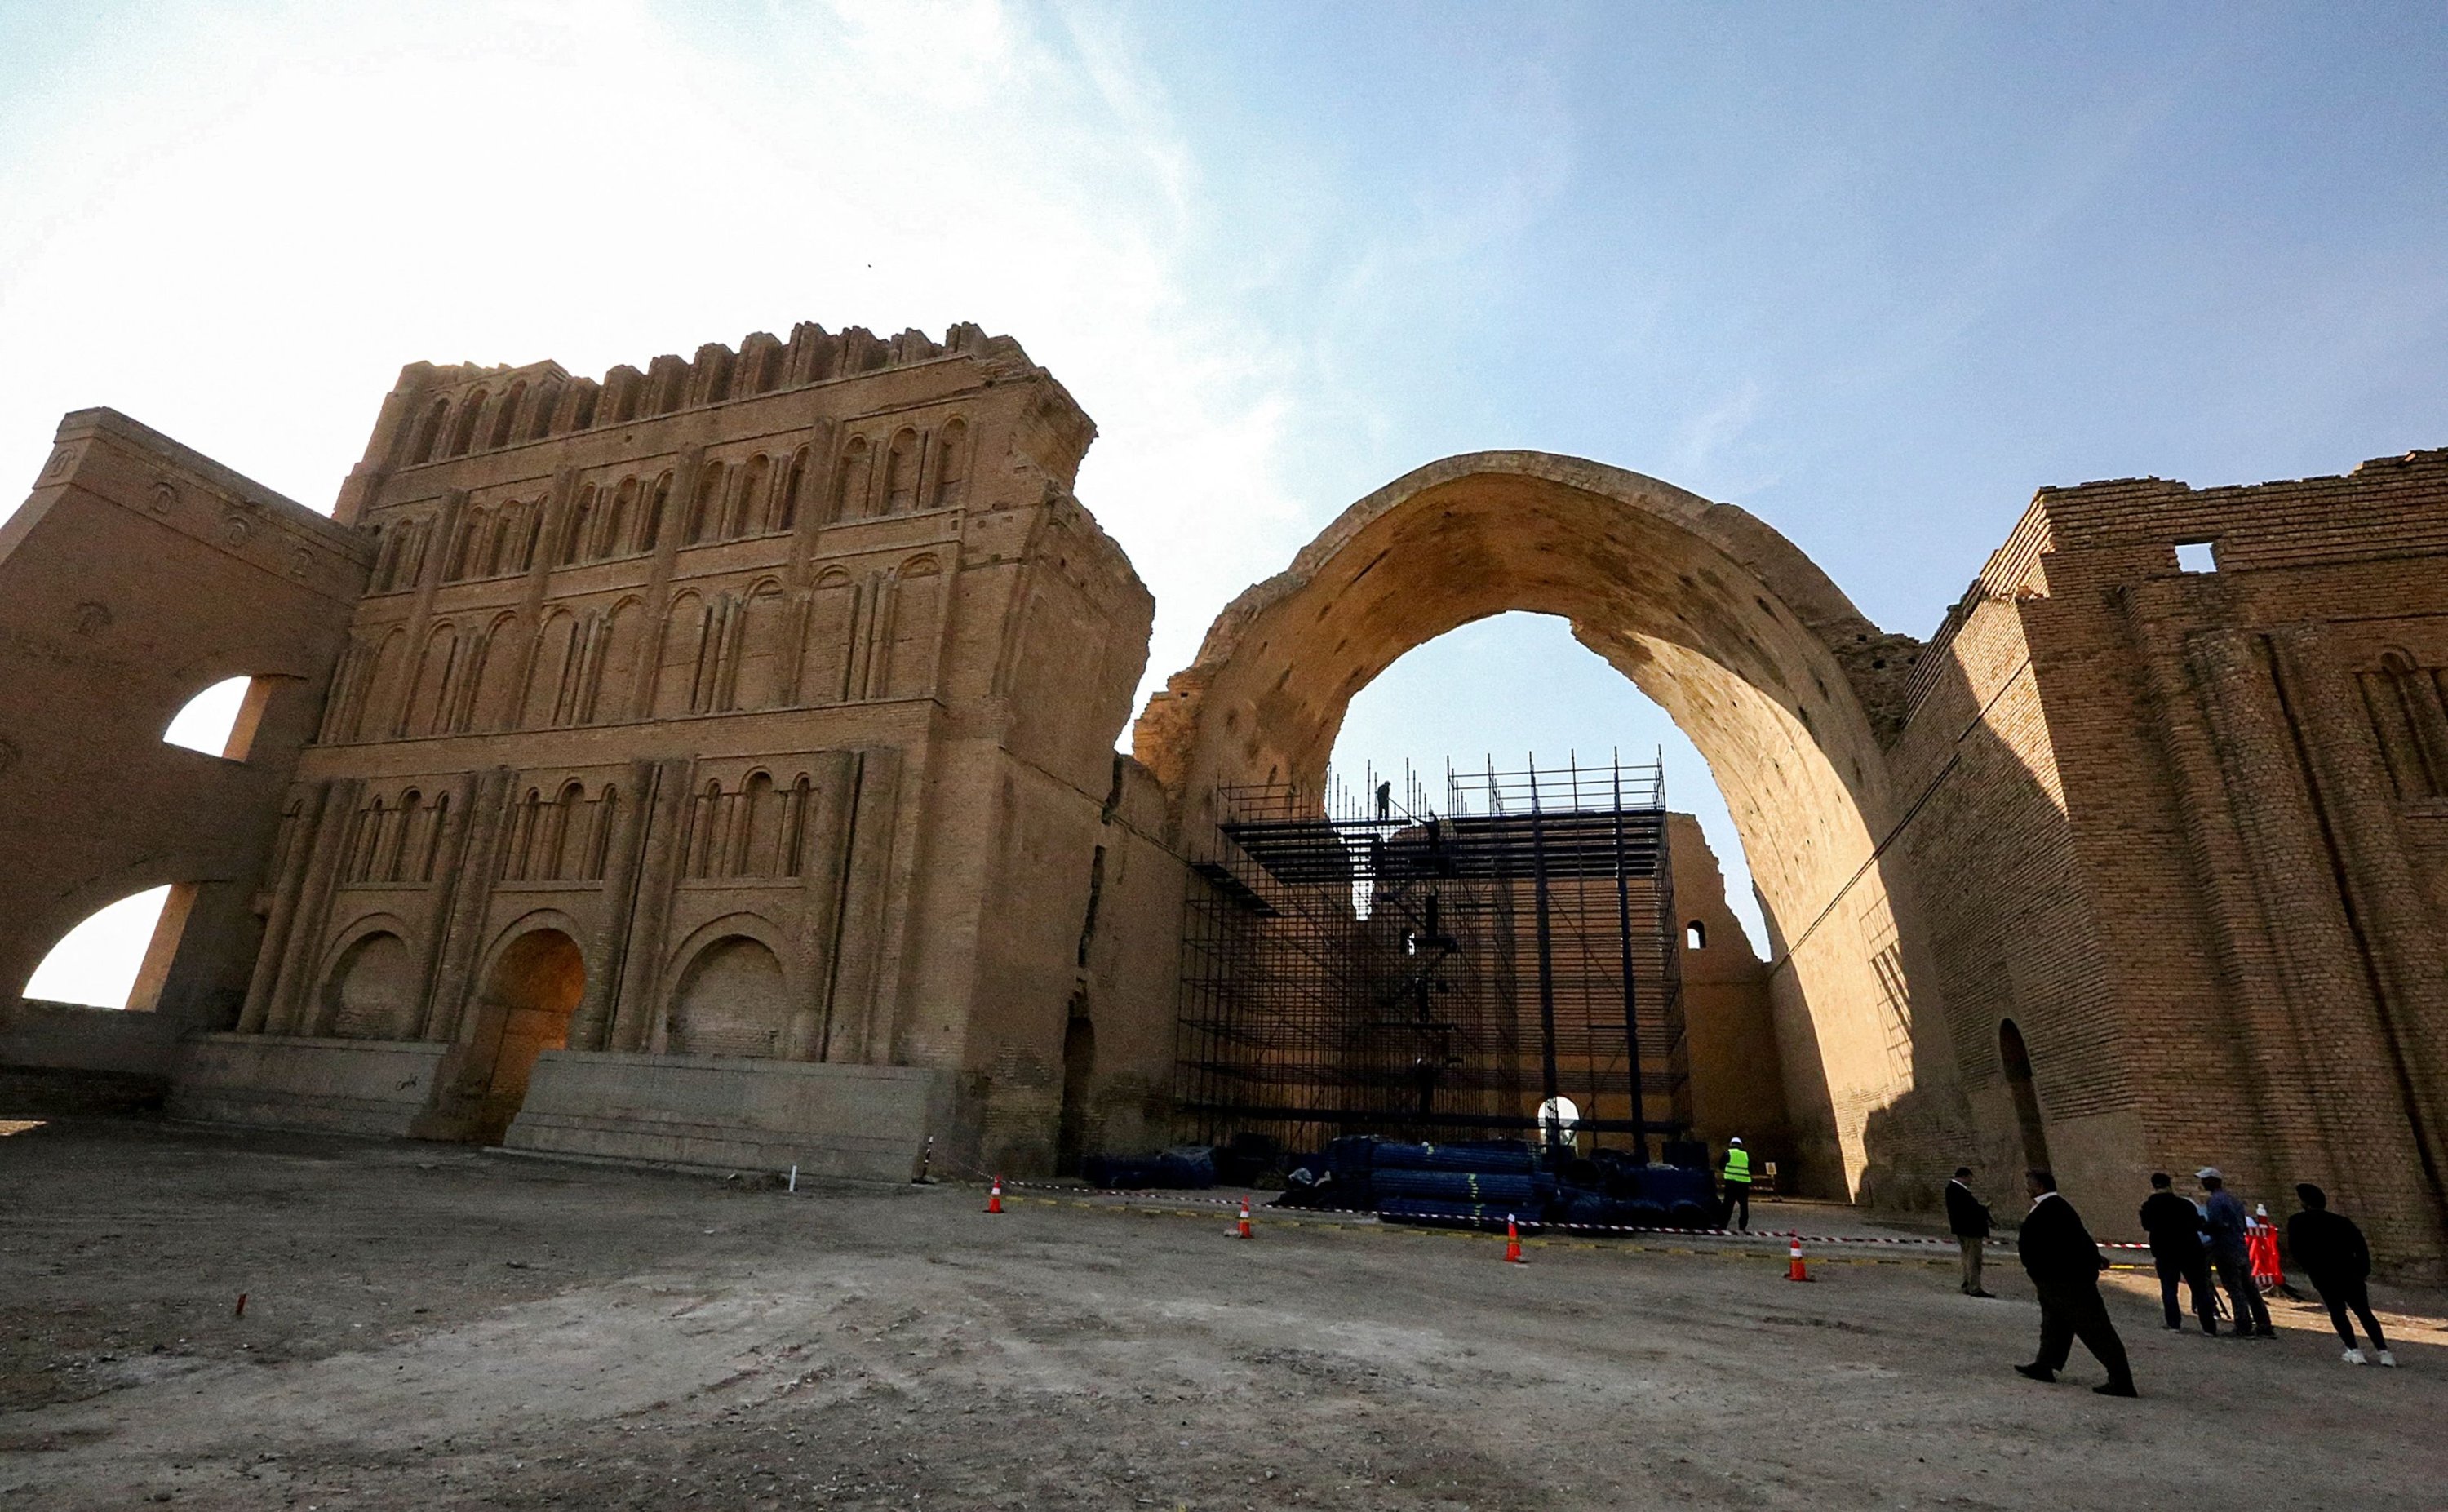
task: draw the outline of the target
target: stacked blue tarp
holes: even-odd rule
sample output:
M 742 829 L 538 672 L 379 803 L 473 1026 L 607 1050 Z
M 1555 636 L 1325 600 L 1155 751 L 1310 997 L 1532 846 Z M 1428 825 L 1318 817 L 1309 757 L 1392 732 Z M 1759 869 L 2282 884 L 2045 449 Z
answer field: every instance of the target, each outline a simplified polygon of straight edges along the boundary
M 1509 1220 L 1534 1226 L 1540 1222 L 1560 1190 L 1554 1177 L 1539 1170 L 1535 1155 L 1527 1145 L 1515 1141 L 1476 1141 L 1451 1144 L 1376 1141 L 1370 1146 L 1373 1208 L 1381 1217 L 1394 1220 L 1501 1229 Z
M 1588 1226 L 1636 1229 L 1709 1229 L 1717 1225 L 1718 1210 L 1713 1187 L 1706 1171 L 1667 1164 L 1636 1165 L 1626 1155 L 1601 1150 L 1586 1171 L 1594 1179 L 1567 1185 L 1550 1215 L 1552 1221 Z
M 1127 1157 L 1097 1156 L 1083 1158 L 1081 1174 L 1089 1184 L 1102 1190 L 1206 1189 L 1215 1185 L 1216 1170 L 1211 1146 L 1175 1146 L 1154 1156 Z

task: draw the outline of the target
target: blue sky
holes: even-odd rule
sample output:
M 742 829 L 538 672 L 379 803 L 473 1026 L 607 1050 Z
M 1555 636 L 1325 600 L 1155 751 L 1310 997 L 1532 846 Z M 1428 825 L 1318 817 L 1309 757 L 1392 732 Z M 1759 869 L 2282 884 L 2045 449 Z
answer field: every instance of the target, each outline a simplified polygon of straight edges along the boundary
M 2448 439 L 2448 19 L 2439 6 L 48 6 L 0 8 L 0 476 L 31 479 L 59 412 L 107 402 L 317 507 L 327 507 L 401 362 L 557 358 L 583 372 L 809 318 L 890 330 L 972 319 L 1017 335 L 1068 384 L 1103 429 L 1080 488 L 1159 597 L 1151 682 L 1186 661 L 1212 614 L 1358 495 L 1433 457 L 1488 447 L 1534 447 L 1598 458 L 1743 505 L 1795 540 L 1882 625 L 1925 636 L 2039 486 L 2150 472 L 2206 485 L 2319 473 Z M 1551 623 L 1508 617 L 1424 647 L 1358 699 L 1346 758 L 1665 746 L 1677 796 L 1701 795 L 1696 761 L 1647 704 Z

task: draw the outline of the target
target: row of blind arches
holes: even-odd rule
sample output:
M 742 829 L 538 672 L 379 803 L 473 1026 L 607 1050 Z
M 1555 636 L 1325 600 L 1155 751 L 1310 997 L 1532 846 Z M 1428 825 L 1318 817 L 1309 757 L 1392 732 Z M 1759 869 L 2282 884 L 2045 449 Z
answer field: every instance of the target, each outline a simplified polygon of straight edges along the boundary
M 966 422 L 954 417 L 930 438 L 907 426 L 883 446 L 879 469 L 873 445 L 864 435 L 851 438 L 836 460 L 820 524 L 953 507 L 965 498 L 968 462 Z M 796 529 L 813 463 L 811 449 L 802 446 L 780 466 L 761 451 L 734 466 L 711 461 L 698 479 L 679 544 L 692 546 Z M 555 532 L 550 560 L 561 566 L 652 552 L 661 544 L 675 479 L 667 470 L 649 484 L 633 475 L 607 488 L 586 484 Z M 533 568 L 545 526 L 545 499 L 466 508 L 444 555 L 442 583 L 526 573 Z M 422 577 L 434 522 L 429 517 L 390 526 L 373 572 L 373 592 L 391 592 L 414 587 Z
M 722 932 L 691 953 L 665 1016 L 665 1053 L 769 1057 L 783 1056 L 795 1005 L 778 957 L 764 941 L 744 932 Z M 417 1035 L 421 1019 L 415 955 L 397 928 L 365 928 L 336 956 L 321 993 L 326 1017 L 316 1032 L 345 1039 L 399 1041 Z M 575 957 L 576 944 L 551 928 L 519 928 L 517 938 L 493 957 L 499 964 L 515 960 L 525 943 L 541 935 L 556 936 Z M 771 922 L 750 912 L 727 921 L 735 930 L 748 924 L 771 932 Z
M 411 661 L 406 627 L 394 628 L 376 644 L 356 641 L 343 657 L 320 737 L 324 743 L 622 722 L 632 719 L 926 696 L 934 690 L 933 658 L 946 608 L 946 580 L 936 556 L 923 552 L 862 583 L 838 566 L 828 568 L 795 606 L 778 580 L 765 577 L 744 590 L 705 595 L 690 588 L 677 592 L 659 627 L 644 601 L 633 595 L 605 609 L 547 608 L 531 635 L 515 611 L 467 626 L 445 619 L 430 626 Z
M 786 788 L 761 768 L 729 790 L 713 778 L 690 799 L 681 874 L 692 879 L 796 879 L 805 870 L 814 789 L 812 776 L 803 772 Z M 621 817 L 622 797 L 617 784 L 607 783 L 590 796 L 583 782 L 573 777 L 548 798 L 542 786 L 530 787 L 513 810 L 495 875 L 504 881 L 602 881 Z M 428 801 L 412 787 L 392 798 L 375 796 L 355 814 L 344 873 L 352 886 L 429 885 L 434 876 L 441 836 L 449 815 L 449 794 Z

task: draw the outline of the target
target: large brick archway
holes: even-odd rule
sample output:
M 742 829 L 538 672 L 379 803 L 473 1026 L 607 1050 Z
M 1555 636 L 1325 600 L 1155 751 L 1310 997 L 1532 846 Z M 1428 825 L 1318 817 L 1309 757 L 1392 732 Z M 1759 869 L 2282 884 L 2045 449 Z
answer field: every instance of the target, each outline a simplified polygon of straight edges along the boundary
M 1629 471 L 1563 456 L 1510 450 L 1453 457 L 1413 471 L 1352 506 L 1278 574 L 1246 591 L 1215 620 L 1195 662 L 1152 700 L 1135 727 L 1135 755 L 1163 779 L 1182 826 L 1209 822 L 1219 785 L 1281 780 L 1316 788 L 1351 697 L 1406 652 L 1464 623 L 1513 609 L 1554 614 L 1669 713 L 1705 756 L 1726 795 L 1769 917 L 1778 1032 L 1806 1183 L 1822 1192 L 1858 1196 L 1937 1157 L 1916 1148 L 1873 1148 L 1872 1115 L 1899 1132 L 1954 1119 L 1956 1072 L 1940 1036 L 1914 1031 L 1942 1022 L 1905 885 L 1879 848 L 1898 819 L 1879 737 L 1917 643 L 1880 633 L 1793 545 L 1744 511 Z

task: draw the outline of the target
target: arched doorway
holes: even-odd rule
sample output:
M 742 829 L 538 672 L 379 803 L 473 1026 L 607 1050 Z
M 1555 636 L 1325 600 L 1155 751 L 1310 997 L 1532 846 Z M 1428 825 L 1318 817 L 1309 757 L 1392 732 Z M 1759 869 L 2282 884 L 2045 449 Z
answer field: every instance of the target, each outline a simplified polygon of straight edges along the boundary
M 2044 1122 L 2037 1094 L 2037 1085 L 2026 1043 L 2018 1025 L 2011 1019 L 2000 1022 L 1999 1032 L 2000 1061 L 2017 1119 L 2025 1168 L 2050 1169 L 2051 1165 Z
M 584 991 L 585 970 L 583 953 L 568 934 L 548 927 L 522 934 L 500 952 L 487 979 L 480 1032 L 493 1039 L 494 1048 L 471 1138 L 484 1144 L 499 1144 L 524 1101 L 535 1061 L 544 1050 L 564 1048 L 571 1018 Z
M 1555 615 L 1669 714 L 1703 755 L 1725 795 L 1769 917 L 1780 1049 L 1805 1180 L 1821 1190 L 1858 1196 L 1874 1163 L 1906 1180 L 1942 1180 L 1955 1079 L 1952 1057 L 1915 1025 L 1942 1024 L 1919 949 L 1909 895 L 1881 849 L 1898 816 L 1874 720 L 1894 718 L 1914 643 L 1884 636 L 1792 545 L 1744 511 L 1622 469 L 1538 452 L 1493 452 L 1452 458 L 1415 471 L 1354 505 L 1278 574 L 1243 594 L 1214 622 L 1195 662 L 1150 700 L 1134 732 L 1134 754 L 1167 784 L 1184 834 L 1215 819 L 1217 792 L 1235 783 L 1290 783 L 1315 793 L 1350 698 L 1406 652 L 1465 623 L 1514 609 Z M 1914 1117 L 1886 1119 L 1906 1148 L 1869 1149 L 1872 1119 L 1912 1101 Z

